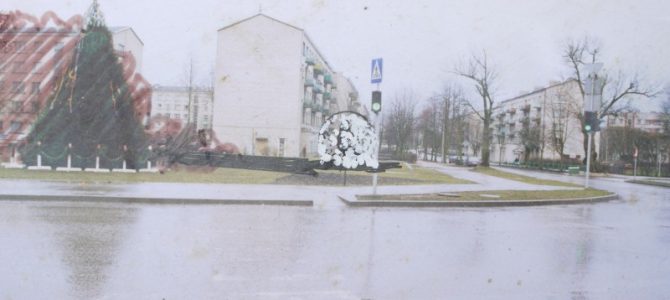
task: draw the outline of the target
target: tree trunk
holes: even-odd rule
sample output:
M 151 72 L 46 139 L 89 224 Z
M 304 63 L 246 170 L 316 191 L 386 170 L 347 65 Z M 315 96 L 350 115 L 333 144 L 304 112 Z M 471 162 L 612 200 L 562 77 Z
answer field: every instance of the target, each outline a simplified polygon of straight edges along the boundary
M 483 126 L 482 146 L 481 151 L 482 155 L 481 160 L 481 166 L 487 167 L 489 166 L 490 146 L 490 141 L 488 137 L 490 136 L 489 119 L 489 113 L 485 112 L 485 120 L 483 120 L 484 128 Z

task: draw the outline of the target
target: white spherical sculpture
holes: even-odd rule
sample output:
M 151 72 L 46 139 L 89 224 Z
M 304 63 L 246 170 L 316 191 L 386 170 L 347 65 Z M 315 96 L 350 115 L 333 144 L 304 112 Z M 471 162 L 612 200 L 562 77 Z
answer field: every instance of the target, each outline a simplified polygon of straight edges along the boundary
M 373 168 L 377 168 L 379 165 L 377 158 L 378 139 L 374 127 L 369 123 L 365 117 L 357 113 L 351 112 L 340 112 L 330 116 L 322 126 L 319 133 L 318 153 L 320 156 L 320 163 L 323 164 L 331 162 L 335 166 L 341 166 L 347 169 L 354 169 L 360 166 L 365 166 Z

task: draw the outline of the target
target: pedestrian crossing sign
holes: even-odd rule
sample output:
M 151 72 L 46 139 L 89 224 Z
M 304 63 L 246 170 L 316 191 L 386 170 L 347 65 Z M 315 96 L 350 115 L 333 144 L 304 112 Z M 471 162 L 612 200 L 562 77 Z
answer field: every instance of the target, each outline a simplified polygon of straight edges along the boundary
M 382 58 L 372 59 L 371 70 L 371 83 L 380 83 L 382 80 L 383 62 Z

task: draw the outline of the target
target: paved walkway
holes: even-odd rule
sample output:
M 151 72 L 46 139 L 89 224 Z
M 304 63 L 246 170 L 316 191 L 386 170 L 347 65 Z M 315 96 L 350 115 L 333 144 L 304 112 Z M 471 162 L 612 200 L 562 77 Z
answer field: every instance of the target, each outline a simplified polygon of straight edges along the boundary
M 238 203 L 245 200 L 250 204 L 312 205 L 312 200 L 323 205 L 338 195 L 350 196 L 364 194 L 372 194 L 372 186 L 344 186 L 340 187 L 324 186 L 262 185 L 228 184 L 161 183 L 98 184 L 28 180 L 6 180 L 0 180 L 0 199 L 11 200 L 70 200 L 79 199 L 109 201 L 147 202 L 182 203 Z M 533 185 L 469 171 L 469 168 L 445 166 L 437 163 L 419 162 L 421 166 L 434 169 L 452 176 L 477 182 L 473 184 L 400 185 L 396 186 L 378 186 L 377 194 L 408 194 L 448 192 L 496 190 L 553 190 L 570 188 L 553 186 Z

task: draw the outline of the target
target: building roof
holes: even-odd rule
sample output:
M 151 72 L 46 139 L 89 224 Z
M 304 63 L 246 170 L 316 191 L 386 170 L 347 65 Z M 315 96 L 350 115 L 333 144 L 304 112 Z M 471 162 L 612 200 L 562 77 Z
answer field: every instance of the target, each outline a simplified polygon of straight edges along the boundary
M 125 26 L 111 26 L 107 29 L 112 33 L 119 33 L 128 30 L 130 30 L 133 35 L 135 35 L 135 36 L 140 43 L 144 46 L 144 44 L 143 42 L 137 34 L 132 28 L 133 27 Z
M 575 82 L 577 80 L 575 79 L 570 78 L 570 79 L 557 83 L 549 85 L 549 86 L 543 88 L 537 89 L 531 92 L 521 94 L 512 98 L 501 101 L 500 104 L 508 102 L 531 95 L 541 93 L 551 88 L 566 84 L 571 82 Z
M 235 22 L 221 28 L 216 31 L 226 30 L 239 24 L 250 20 L 259 17 L 264 17 L 273 21 L 284 25 L 292 28 L 296 30 L 301 31 L 306 38 L 312 45 L 317 54 L 322 58 L 324 63 L 332 70 L 333 70 L 332 66 L 328 63 L 325 57 L 318 49 L 315 43 L 311 39 L 304 29 L 269 16 L 262 13 L 258 13 L 258 14 L 251 16 L 241 20 Z

